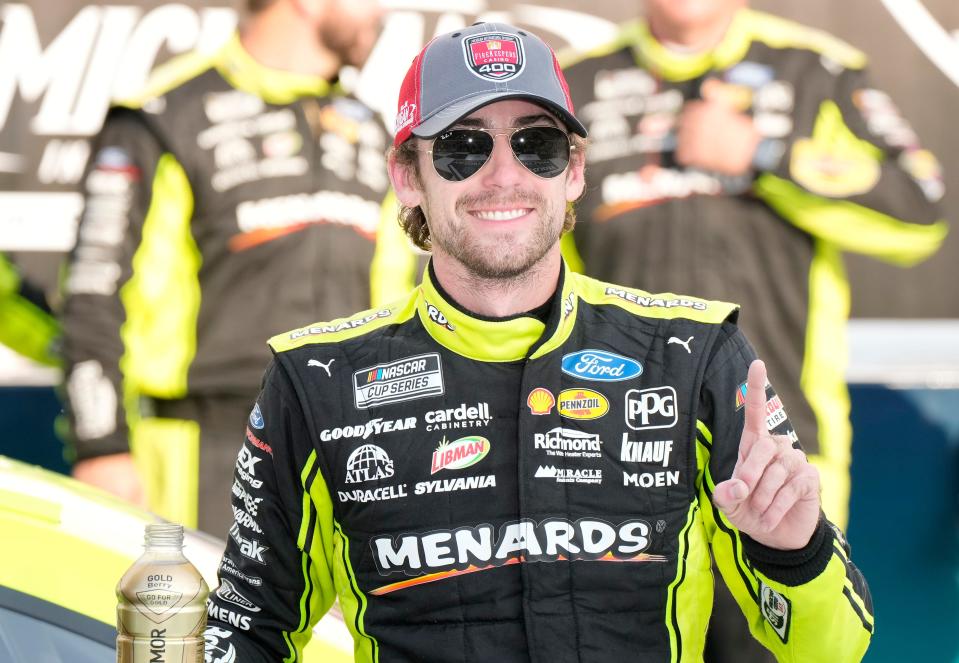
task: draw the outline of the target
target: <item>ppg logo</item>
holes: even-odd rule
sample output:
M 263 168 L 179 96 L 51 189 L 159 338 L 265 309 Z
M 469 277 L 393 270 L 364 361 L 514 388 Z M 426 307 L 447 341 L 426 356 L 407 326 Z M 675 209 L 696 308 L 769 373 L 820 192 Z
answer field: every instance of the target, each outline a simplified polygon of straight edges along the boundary
M 678 420 L 678 415 L 676 405 L 676 392 L 671 386 L 664 386 L 655 388 L 640 390 L 635 389 L 627 391 L 625 398 L 626 424 L 633 430 L 668 428 L 674 427 Z

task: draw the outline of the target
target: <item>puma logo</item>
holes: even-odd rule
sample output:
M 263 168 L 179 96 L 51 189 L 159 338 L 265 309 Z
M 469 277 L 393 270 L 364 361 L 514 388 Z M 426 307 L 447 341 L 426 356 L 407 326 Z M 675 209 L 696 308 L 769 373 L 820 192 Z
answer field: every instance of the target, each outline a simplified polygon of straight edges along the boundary
M 689 344 L 695 337 L 691 336 L 685 341 L 683 341 L 678 338 L 673 336 L 668 339 L 667 344 L 678 344 L 684 347 L 687 351 L 687 353 L 691 354 L 691 350 Z
M 319 361 L 314 359 L 310 359 L 307 364 L 308 367 L 319 367 L 324 369 L 329 377 L 331 377 L 331 373 L 330 368 L 331 364 L 335 361 L 335 357 L 326 363 L 325 364 Z

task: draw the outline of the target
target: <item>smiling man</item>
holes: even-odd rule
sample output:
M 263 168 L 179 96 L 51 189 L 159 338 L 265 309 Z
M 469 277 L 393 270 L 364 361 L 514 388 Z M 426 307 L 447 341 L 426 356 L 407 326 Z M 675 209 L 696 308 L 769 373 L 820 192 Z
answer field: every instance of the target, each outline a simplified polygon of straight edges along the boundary
M 338 597 L 360 661 L 701 661 L 712 593 L 710 548 L 758 638 L 783 661 L 859 661 L 872 631 L 871 599 L 842 537 L 821 513 L 818 473 L 788 435 L 789 417 L 736 323 L 737 307 L 731 304 L 623 288 L 570 273 L 560 256 L 559 239 L 573 225 L 572 204 L 584 191 L 585 129 L 575 115 L 555 56 L 539 38 L 505 24 L 479 24 L 435 38 L 413 62 L 400 93 L 397 133 L 388 163 L 406 233 L 433 256 L 421 285 L 404 300 L 348 318 L 302 328 L 270 340 L 275 354 L 249 422 L 233 485 L 233 510 L 250 515 L 234 525 L 220 571 L 232 592 L 210 596 L 208 642 L 240 661 L 297 660 L 314 624 Z

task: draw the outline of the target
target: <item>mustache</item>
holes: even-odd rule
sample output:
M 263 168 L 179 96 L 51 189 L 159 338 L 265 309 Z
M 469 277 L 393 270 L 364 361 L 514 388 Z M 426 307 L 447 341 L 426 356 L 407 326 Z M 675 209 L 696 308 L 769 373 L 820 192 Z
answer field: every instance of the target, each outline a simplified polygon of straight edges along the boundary
M 464 212 L 471 208 L 482 207 L 505 207 L 514 206 L 531 207 L 543 210 L 546 206 L 546 200 L 542 195 L 532 191 L 515 191 L 508 194 L 487 191 L 474 194 L 465 194 L 457 200 L 456 207 L 457 212 Z

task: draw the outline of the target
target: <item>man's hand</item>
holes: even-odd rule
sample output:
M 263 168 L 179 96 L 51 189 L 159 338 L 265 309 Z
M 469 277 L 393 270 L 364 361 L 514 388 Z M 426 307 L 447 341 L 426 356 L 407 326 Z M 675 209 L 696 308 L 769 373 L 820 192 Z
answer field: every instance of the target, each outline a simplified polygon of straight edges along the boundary
M 819 477 L 817 470 L 809 464 L 803 452 L 793 448 L 787 436 L 771 436 L 765 425 L 766 386 L 766 369 L 763 361 L 755 360 L 749 367 L 747 382 L 745 424 L 740 443 L 737 463 L 730 478 L 714 487 L 713 500 L 735 527 L 763 545 L 782 550 L 794 550 L 806 546 L 816 528 L 820 514 Z
M 77 462 L 74 466 L 72 472 L 74 478 L 107 491 L 129 502 L 141 507 L 146 507 L 146 503 L 143 488 L 130 453 L 121 453 L 92 458 Z
M 685 104 L 678 120 L 676 158 L 681 165 L 730 176 L 743 175 L 750 170 L 754 154 L 761 138 L 749 116 L 736 110 L 723 101 L 706 99 L 702 101 L 690 101 Z

